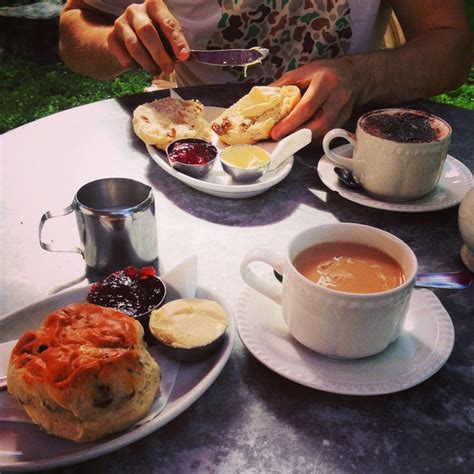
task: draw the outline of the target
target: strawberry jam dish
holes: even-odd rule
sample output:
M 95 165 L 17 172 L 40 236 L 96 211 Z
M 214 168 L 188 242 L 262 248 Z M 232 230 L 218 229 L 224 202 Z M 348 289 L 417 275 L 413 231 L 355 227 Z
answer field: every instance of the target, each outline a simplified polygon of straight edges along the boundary
M 87 298 L 88 302 L 102 306 L 114 308 L 139 320 L 149 315 L 152 310 L 158 308 L 163 302 L 166 295 L 166 289 L 164 283 L 156 275 L 154 268 L 150 266 L 142 268 L 129 267 L 111 274 L 103 281 L 93 284 Z
M 207 163 L 215 158 L 217 153 L 215 147 L 210 143 L 203 141 L 196 141 L 182 140 L 176 143 L 169 155 L 169 160 L 178 161 L 182 163 L 194 165 L 202 165 Z
M 211 169 L 215 162 L 218 153 L 216 147 L 205 140 L 189 138 L 176 140 L 167 146 L 167 154 L 170 165 L 175 169 L 181 172 L 197 178 L 205 176 Z

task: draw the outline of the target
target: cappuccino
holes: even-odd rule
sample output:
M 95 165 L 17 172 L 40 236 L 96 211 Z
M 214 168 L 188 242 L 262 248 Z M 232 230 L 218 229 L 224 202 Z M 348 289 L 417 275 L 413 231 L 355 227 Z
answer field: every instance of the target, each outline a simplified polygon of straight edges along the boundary
M 414 110 L 396 111 L 386 110 L 365 115 L 361 120 L 360 127 L 367 133 L 376 137 L 401 143 L 424 143 L 436 141 L 445 137 L 449 132 L 449 127 L 442 121 L 438 118 L 428 114 Z
M 381 199 L 391 201 L 405 201 L 417 199 L 426 195 L 434 189 L 441 177 L 451 136 L 451 128 L 444 120 L 432 115 L 414 110 L 395 108 L 368 112 L 359 119 L 355 135 L 343 129 L 333 129 L 326 134 L 323 140 L 323 147 L 327 158 L 336 164 L 352 171 L 355 180 L 370 194 Z M 330 148 L 331 141 L 338 137 L 346 138 L 353 147 L 353 158 L 346 158 Z

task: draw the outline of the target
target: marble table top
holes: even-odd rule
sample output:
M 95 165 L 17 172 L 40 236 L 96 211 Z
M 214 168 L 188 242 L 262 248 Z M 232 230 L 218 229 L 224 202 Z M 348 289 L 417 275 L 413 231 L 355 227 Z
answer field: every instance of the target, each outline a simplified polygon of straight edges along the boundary
M 240 260 L 250 247 L 267 247 L 281 253 L 293 235 L 306 227 L 339 221 L 360 223 L 379 227 L 403 239 L 416 252 L 420 272 L 464 270 L 458 255 L 462 243 L 457 222 L 458 206 L 439 211 L 411 214 L 372 209 L 346 200 L 326 188 L 315 171 L 323 150 L 316 146 L 307 147 L 297 154 L 294 168 L 284 181 L 257 197 L 236 200 L 213 197 L 192 189 L 161 170 L 149 157 L 145 147 L 133 133 L 130 114 L 139 103 L 169 95 L 166 90 L 91 104 L 54 115 L 11 131 L 1 137 L 1 152 L 0 315 L 34 302 L 64 287 L 84 283 L 84 263 L 78 254 L 50 253 L 39 248 L 37 230 L 40 216 L 46 211 L 67 207 L 80 185 L 101 177 L 120 176 L 136 179 L 152 186 L 155 195 L 160 271 L 165 272 L 186 255 L 198 255 L 198 280 L 223 297 L 233 308 L 244 286 L 239 273 Z M 53 472 L 240 472 L 471 472 L 474 468 L 472 402 L 472 325 L 474 294 L 474 288 L 462 291 L 434 290 L 453 322 L 456 337 L 453 352 L 443 368 L 422 384 L 395 394 L 361 397 L 329 393 L 302 386 L 274 373 L 250 354 L 238 338 L 225 369 L 206 393 L 181 415 L 147 437 L 117 451 Z M 428 101 L 409 105 L 439 115 L 452 125 L 453 137 L 449 153 L 474 170 L 474 112 Z M 182 98 L 195 98 L 210 106 L 230 106 L 248 87 L 227 85 L 178 89 Z M 78 239 L 73 217 L 52 224 L 48 230 L 56 242 L 73 243 Z M 355 117 L 348 126 L 354 128 Z

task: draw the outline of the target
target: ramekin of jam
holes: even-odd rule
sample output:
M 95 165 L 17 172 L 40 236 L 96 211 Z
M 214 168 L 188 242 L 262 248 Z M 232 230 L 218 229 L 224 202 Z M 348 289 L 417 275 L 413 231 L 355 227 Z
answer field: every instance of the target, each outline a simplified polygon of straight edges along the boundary
M 175 169 L 183 173 L 196 178 L 200 178 L 206 175 L 211 169 L 215 163 L 218 153 L 217 148 L 209 142 L 203 139 L 187 138 L 172 141 L 168 146 L 166 151 L 169 163 Z
M 146 328 L 148 328 L 148 320 L 151 311 L 160 307 L 164 302 L 166 295 L 166 287 L 163 281 L 157 276 L 153 266 L 140 268 L 130 267 L 114 272 L 102 281 L 93 284 L 87 296 L 87 302 L 116 309 L 135 318 Z

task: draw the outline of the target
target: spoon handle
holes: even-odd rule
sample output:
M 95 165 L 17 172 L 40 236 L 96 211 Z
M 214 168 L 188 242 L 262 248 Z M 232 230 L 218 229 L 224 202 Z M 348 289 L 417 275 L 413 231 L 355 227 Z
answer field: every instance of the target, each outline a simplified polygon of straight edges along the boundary
M 466 289 L 471 285 L 472 279 L 471 275 L 467 272 L 463 271 L 458 272 L 430 273 L 421 273 L 417 274 L 415 284 L 416 287 L 452 289 Z M 281 282 L 283 281 L 282 275 L 275 271 L 274 272 L 275 277 Z
M 415 286 L 418 287 L 451 289 L 464 289 L 470 286 L 472 279 L 471 275 L 467 272 L 463 271 L 457 272 L 431 273 L 418 273 L 416 277 Z
M 269 171 L 276 169 L 289 157 L 310 143 L 312 139 L 312 132 L 308 129 L 301 129 L 289 135 L 280 141 L 271 154 L 271 160 L 269 168 Z

